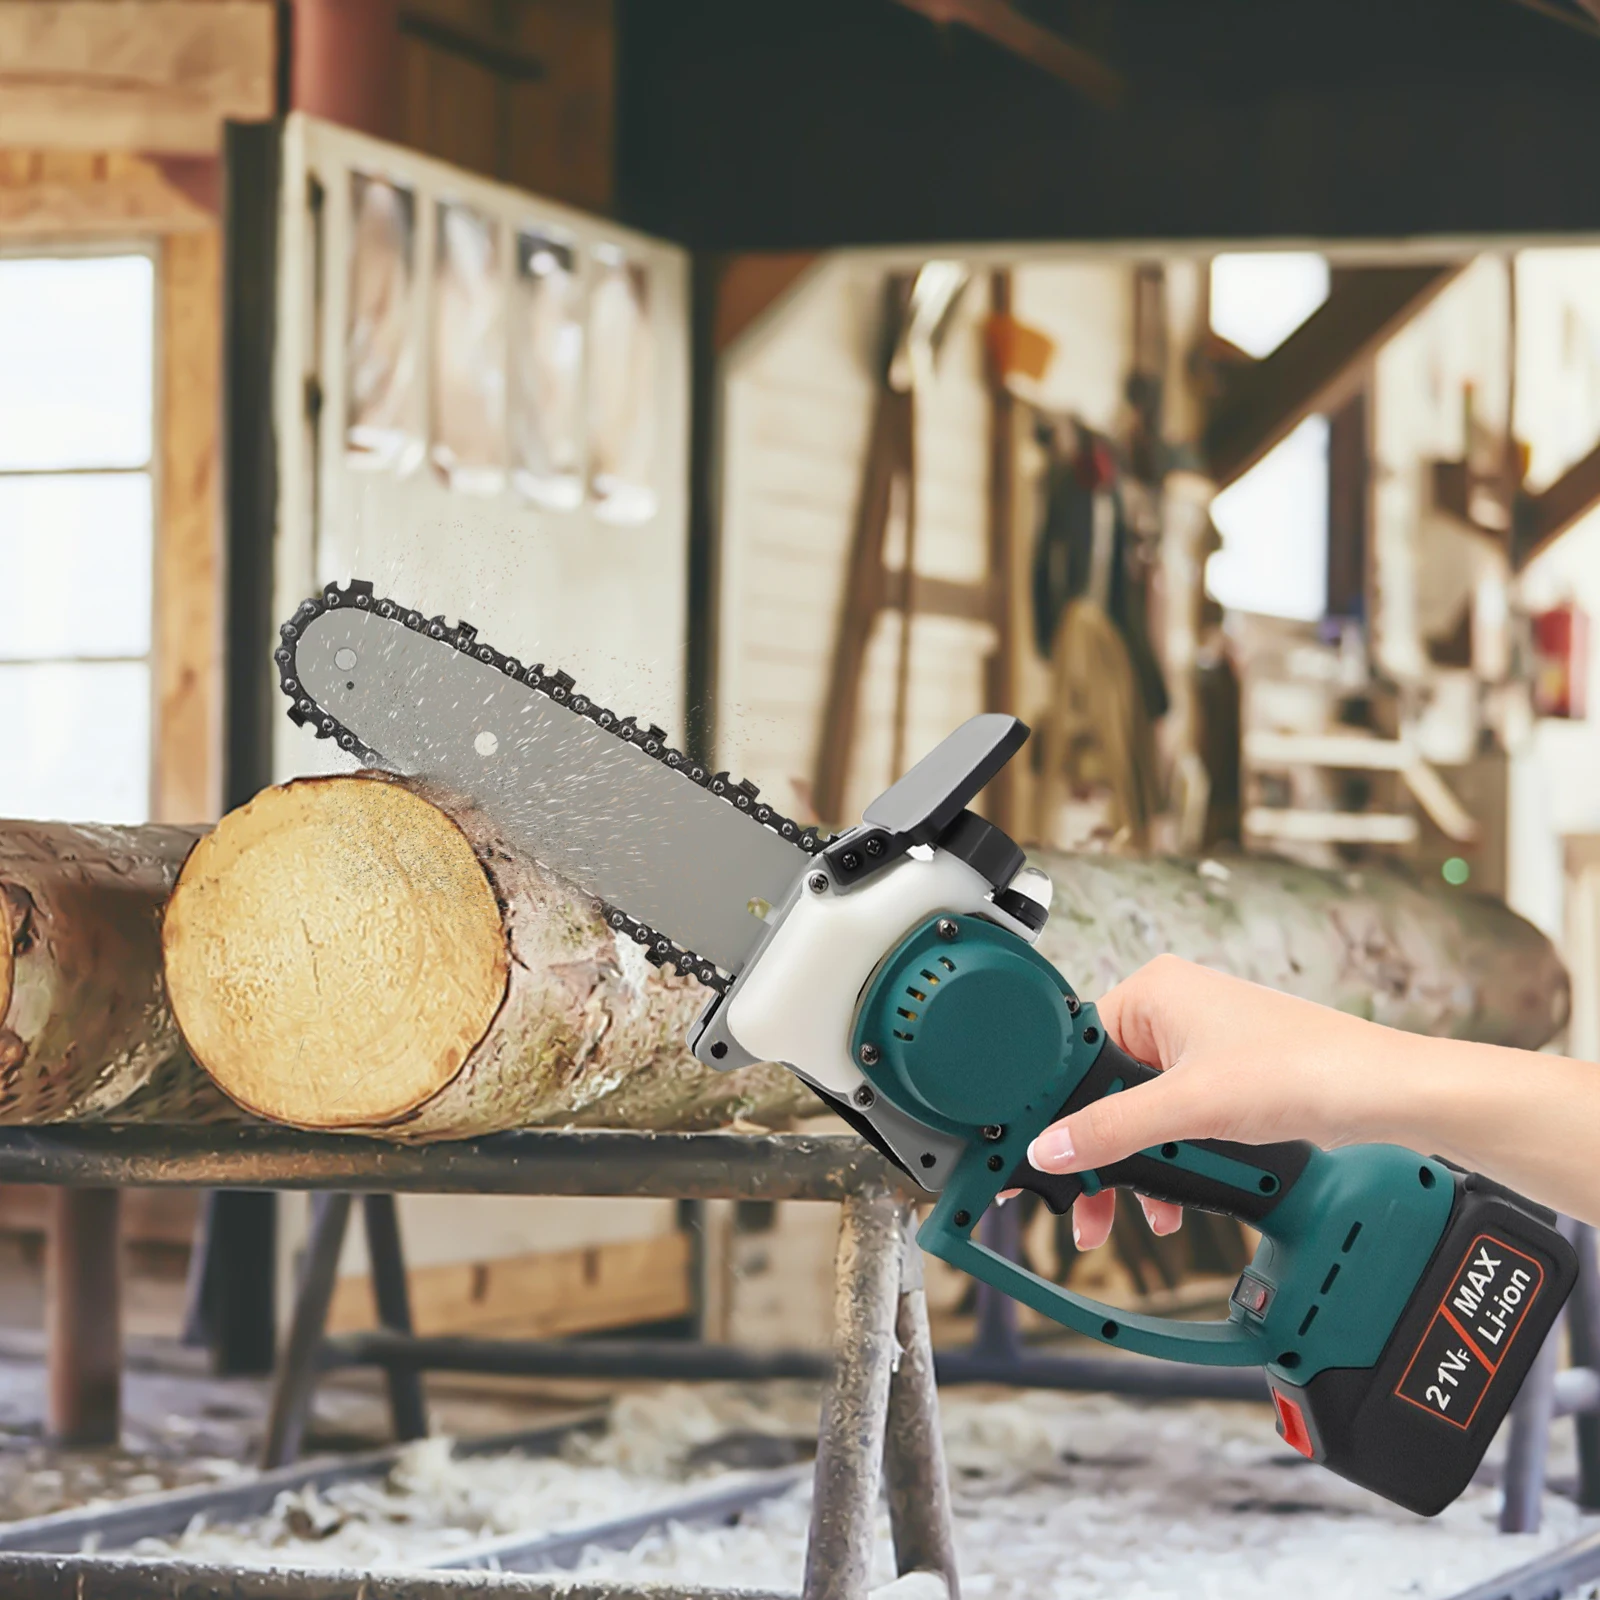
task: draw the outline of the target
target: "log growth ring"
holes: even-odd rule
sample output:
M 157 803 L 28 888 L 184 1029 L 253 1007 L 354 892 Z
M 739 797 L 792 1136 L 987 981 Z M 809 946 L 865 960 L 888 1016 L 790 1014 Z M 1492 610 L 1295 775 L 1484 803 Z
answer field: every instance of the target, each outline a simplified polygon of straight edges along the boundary
M 162 929 L 167 983 L 175 1018 L 195 1057 L 237 1103 L 265 1118 L 328 1129 L 368 1126 L 406 1115 L 453 1080 L 489 1028 L 506 995 L 510 961 L 497 895 L 463 832 L 448 815 L 407 789 L 379 778 L 305 779 L 264 791 L 196 846 L 183 868 Z

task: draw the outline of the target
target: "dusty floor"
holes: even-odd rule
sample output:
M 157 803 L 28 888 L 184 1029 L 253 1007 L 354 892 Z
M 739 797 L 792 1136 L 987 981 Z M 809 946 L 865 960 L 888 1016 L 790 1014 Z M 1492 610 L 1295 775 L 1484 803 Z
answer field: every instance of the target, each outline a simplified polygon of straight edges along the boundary
M 1206 1404 L 1158 1405 L 1101 1397 L 954 1389 L 942 1397 L 965 1593 L 974 1600 L 1282 1600 L 1352 1600 L 1392 1596 L 1440 1600 L 1599 1524 L 1557 1493 L 1546 1495 L 1542 1533 L 1509 1539 L 1495 1531 L 1498 1491 L 1477 1486 L 1437 1520 L 1420 1520 L 1307 1465 L 1277 1439 L 1266 1407 Z M 757 1464 L 722 1451 L 718 1441 L 755 1436 L 804 1445 L 815 1434 L 816 1394 L 802 1385 L 637 1388 L 624 1393 L 594 1385 L 431 1384 L 430 1408 L 436 1430 L 468 1437 L 537 1426 L 610 1394 L 614 1425 L 604 1436 L 578 1441 L 562 1460 L 451 1460 L 436 1440 L 413 1452 L 388 1481 L 283 1498 L 272 1514 L 240 1529 L 192 1527 L 175 1548 L 195 1558 L 406 1566 L 495 1533 L 579 1526 L 682 1494 L 711 1474 Z M 268 1388 L 263 1380 L 218 1380 L 170 1340 L 175 1285 L 139 1290 L 128 1349 L 124 1442 L 114 1451 L 57 1451 L 41 1444 L 42 1340 L 25 1294 L 0 1308 L 0 1520 L 245 1472 L 258 1447 Z M 801 1575 L 810 1485 L 749 1512 L 735 1528 L 677 1527 L 626 1552 L 592 1551 L 584 1564 L 596 1573 L 796 1588 Z M 372 1374 L 321 1387 L 308 1449 L 361 1449 L 388 1442 L 385 1396 Z M 1571 1424 L 1557 1424 L 1554 1477 L 1572 1473 Z M 886 1518 L 879 1516 L 878 1578 L 893 1576 Z
M 1306 1464 L 1277 1439 L 1265 1407 L 1198 1403 L 1156 1405 L 1097 1396 L 951 1390 L 943 1401 L 965 1593 L 988 1600 L 1265 1600 L 1291 1590 L 1306 1600 L 1402 1596 L 1439 1600 L 1599 1524 L 1558 1494 L 1547 1495 L 1542 1533 L 1510 1539 L 1496 1532 L 1497 1490 L 1477 1487 L 1437 1520 L 1417 1519 Z M 497 1532 L 566 1529 L 672 1498 L 721 1469 L 714 1441 L 754 1434 L 805 1441 L 815 1426 L 816 1395 L 804 1385 L 642 1388 L 615 1400 L 611 1431 L 579 1442 L 560 1460 L 450 1460 L 438 1440 L 417 1447 L 385 1483 L 283 1497 L 270 1515 L 238 1529 L 196 1526 L 174 1543 L 139 1548 L 206 1559 L 370 1566 L 413 1565 Z M 249 1436 L 260 1387 L 135 1372 L 129 1386 L 139 1424 L 122 1453 L 43 1453 L 19 1414 L 27 1405 L 13 1381 L 30 1363 L 0 1361 L 0 1490 L 12 1515 L 236 1471 L 238 1457 L 194 1451 Z M 584 1566 L 597 1573 L 794 1588 L 800 1583 L 810 1486 L 751 1511 L 735 1528 L 675 1528 L 626 1552 L 591 1552 Z M 321 1428 L 369 1444 L 382 1413 L 378 1394 L 331 1390 L 323 1395 Z M 502 1429 L 522 1414 L 502 1397 L 464 1404 Z M 886 1519 L 879 1516 L 878 1578 L 893 1576 Z M 1570 1428 L 1558 1425 L 1557 1474 L 1572 1471 Z
M 1446 1597 L 1600 1524 L 1557 1495 L 1547 1496 L 1543 1532 L 1509 1539 L 1495 1531 L 1498 1493 L 1475 1487 L 1437 1520 L 1416 1518 L 1305 1463 L 1278 1440 L 1262 1407 L 1192 1403 L 1155 1406 L 1104 1397 L 956 1391 L 943 1400 L 965 1595 L 978 1600 L 1277 1600 L 1289 1592 L 1305 1600 L 1372 1600 L 1386 1596 Z M 755 1510 L 734 1529 L 678 1528 L 625 1554 L 595 1552 L 585 1566 L 598 1574 L 683 1578 L 719 1574 L 729 1583 L 794 1586 L 800 1577 L 809 1496 L 803 1491 Z M 880 1517 L 876 1578 L 893 1576 L 886 1517 Z

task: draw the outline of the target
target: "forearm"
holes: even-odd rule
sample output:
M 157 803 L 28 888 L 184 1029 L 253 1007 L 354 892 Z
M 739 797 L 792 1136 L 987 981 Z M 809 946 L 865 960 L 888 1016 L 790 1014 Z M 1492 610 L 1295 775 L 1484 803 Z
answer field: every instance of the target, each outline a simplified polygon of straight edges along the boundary
M 1366 1103 L 1353 1120 L 1357 1137 L 1400 1144 L 1444 1157 L 1581 1220 L 1600 1225 L 1600 1066 L 1557 1056 L 1460 1041 L 1433 1039 L 1366 1025 L 1356 1076 Z

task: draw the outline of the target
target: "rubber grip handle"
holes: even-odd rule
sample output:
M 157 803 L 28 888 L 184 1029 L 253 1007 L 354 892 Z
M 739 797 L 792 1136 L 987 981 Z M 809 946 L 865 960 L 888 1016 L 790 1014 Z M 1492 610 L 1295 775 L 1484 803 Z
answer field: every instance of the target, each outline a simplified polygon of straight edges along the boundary
M 1308 1164 L 1316 1147 L 1301 1140 L 1254 1146 L 1216 1139 L 1166 1144 L 1089 1173 L 1052 1174 L 1041 1172 L 1024 1159 L 1011 1174 L 1007 1186 L 1038 1193 L 1052 1212 L 1063 1215 L 1081 1194 L 1100 1188 L 1123 1187 L 1186 1207 L 1229 1215 L 1252 1224 L 1261 1222 L 1283 1199 Z M 1093 1065 L 1052 1121 L 1081 1110 L 1104 1096 L 1157 1078 L 1159 1072 L 1133 1059 L 1107 1037 Z

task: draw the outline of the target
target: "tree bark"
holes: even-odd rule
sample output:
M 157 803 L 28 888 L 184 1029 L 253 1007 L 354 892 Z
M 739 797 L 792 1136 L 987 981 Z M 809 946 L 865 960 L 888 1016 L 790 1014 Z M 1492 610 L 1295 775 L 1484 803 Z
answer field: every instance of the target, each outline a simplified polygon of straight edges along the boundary
M 1570 997 L 1567 973 L 1547 937 L 1496 899 L 1448 887 L 1396 865 L 1339 871 L 1316 870 L 1267 856 L 1235 856 L 1197 861 L 1038 852 L 1029 861 L 1049 872 L 1056 886 L 1053 910 L 1038 947 L 1086 998 L 1094 998 L 1163 951 L 1407 1031 L 1537 1049 L 1566 1025 Z
M 188 851 L 202 829 L 157 826 L 121 827 L 7 821 L 0 829 L 0 1124 L 95 1120 L 192 1121 L 237 1114 L 187 1057 L 164 996 L 159 932 L 163 905 Z
M 427 784 L 370 773 L 303 780 L 265 791 L 196 846 L 171 897 L 163 929 L 168 990 L 188 1048 L 239 1105 L 264 1117 L 308 1128 L 361 1130 L 408 1141 L 463 1137 L 514 1127 L 567 1124 L 672 1129 L 721 1126 L 740 1117 L 774 1126 L 816 1107 L 807 1090 L 777 1066 L 714 1074 L 692 1060 L 684 1038 L 706 995 L 694 982 L 650 967 L 632 941 L 617 941 L 583 894 L 561 885 L 509 846 L 489 818 Z M 1408 1030 L 1537 1047 L 1565 1022 L 1567 977 L 1545 936 L 1497 902 L 1419 881 L 1399 869 L 1321 872 L 1262 857 L 1204 863 L 1036 854 L 1057 883 L 1056 906 L 1039 948 L 1091 999 L 1163 949 Z

